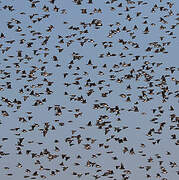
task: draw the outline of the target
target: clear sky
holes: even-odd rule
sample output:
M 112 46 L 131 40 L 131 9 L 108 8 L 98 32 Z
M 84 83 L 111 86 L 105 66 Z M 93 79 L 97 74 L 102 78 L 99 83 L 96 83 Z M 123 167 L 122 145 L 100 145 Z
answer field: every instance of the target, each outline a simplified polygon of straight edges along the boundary
M 179 1 L 169 0 L 146 1 L 104 0 L 93 0 L 92 4 L 85 0 L 36 1 L 14 0 L 8 1 L 2 0 L 0 4 L 0 88 L 0 180 L 46 179 L 51 180 L 73 180 L 80 179 L 84 180 L 103 179 L 122 180 L 126 178 L 133 180 L 156 179 L 167 180 L 177 180 L 179 176 L 179 135 L 178 131 L 179 127 L 178 103 L 179 91 L 179 63 L 178 58 L 179 36 Z

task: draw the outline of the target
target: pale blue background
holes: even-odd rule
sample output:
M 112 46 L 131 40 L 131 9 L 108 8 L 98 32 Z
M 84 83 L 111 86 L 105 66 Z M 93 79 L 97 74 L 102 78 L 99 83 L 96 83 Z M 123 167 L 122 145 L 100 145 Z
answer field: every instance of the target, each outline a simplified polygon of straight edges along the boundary
M 73 171 L 80 173 L 90 172 L 90 175 L 81 177 L 81 179 L 87 180 L 95 179 L 91 176 L 96 174 L 101 175 L 108 169 L 114 170 L 114 178 L 121 179 L 122 170 L 116 170 L 114 167 L 122 162 L 126 168 L 132 171 L 129 179 L 136 180 L 141 180 L 146 179 L 145 171 L 138 168 L 140 166 L 146 166 L 150 165 L 153 167 L 147 173 L 151 175 L 151 179 L 156 179 L 155 175 L 159 172 L 162 176 L 172 180 L 177 180 L 179 176 L 175 175 L 178 168 L 170 168 L 169 163 L 174 161 L 179 165 L 179 159 L 177 155 L 179 152 L 178 148 L 175 144 L 176 140 L 170 140 L 171 134 L 176 134 L 178 139 L 178 130 L 169 130 L 170 125 L 177 125 L 170 122 L 170 114 L 177 113 L 178 101 L 172 94 L 166 104 L 161 103 L 161 96 L 153 96 L 154 100 L 147 103 L 139 103 L 140 113 L 128 112 L 127 110 L 132 107 L 134 102 L 138 100 L 138 96 L 142 94 L 135 88 L 138 86 L 143 86 L 148 85 L 142 80 L 137 84 L 135 80 L 127 81 L 120 85 L 112 81 L 109 81 L 109 76 L 115 73 L 109 73 L 109 69 L 115 64 L 122 62 L 130 63 L 133 57 L 127 54 L 132 53 L 135 55 L 146 55 L 145 49 L 148 47 L 149 42 L 159 41 L 161 36 L 165 36 L 164 41 L 171 41 L 171 45 L 165 48 L 169 54 L 154 54 L 154 59 L 146 58 L 146 60 L 154 62 L 163 62 L 162 66 L 155 68 L 154 79 L 160 78 L 163 74 L 170 74 L 170 72 L 164 71 L 166 67 L 178 67 L 179 28 L 172 30 L 177 38 L 173 39 L 159 30 L 159 18 L 162 14 L 159 10 L 151 16 L 150 9 L 156 2 L 159 7 L 159 1 L 150 2 L 147 7 L 141 6 L 127 12 L 123 10 L 127 6 L 124 1 L 119 1 L 107 6 L 103 0 L 98 1 L 93 0 L 94 4 L 90 5 L 83 1 L 82 5 L 78 6 L 70 0 L 56 1 L 55 4 L 60 8 L 58 13 L 52 11 L 54 6 L 47 1 L 42 1 L 36 5 L 37 7 L 32 10 L 30 2 L 21 0 L 22 1 L 1 1 L 0 8 L 1 31 L 5 34 L 6 38 L 0 40 L 3 45 L 2 49 L 8 46 L 12 46 L 10 50 L 3 54 L 1 52 L 0 69 L 11 73 L 10 79 L 1 79 L 0 84 L 3 85 L 10 81 L 12 85 L 12 90 L 4 88 L 1 92 L 1 96 L 13 101 L 15 97 L 23 103 L 21 109 L 14 113 L 16 106 L 9 108 L 3 101 L 0 110 L 5 110 L 9 113 L 8 117 L 0 117 L 2 123 L 0 126 L 0 138 L 9 137 L 7 141 L 0 140 L 2 147 L 0 150 L 11 155 L 0 157 L 0 179 L 4 180 L 9 179 L 23 179 L 23 175 L 29 175 L 31 178 L 34 171 L 38 170 L 39 175 L 44 174 L 50 180 L 74 180 L 79 179 L 75 176 L 71 176 Z M 17 50 L 23 50 L 22 55 L 28 54 L 34 58 L 27 64 L 21 63 L 19 68 L 29 73 L 33 66 L 41 67 L 46 65 L 46 71 L 54 74 L 46 78 L 50 81 L 54 81 L 53 85 L 49 87 L 54 93 L 48 96 L 44 95 L 38 98 L 30 96 L 26 102 L 23 102 L 23 95 L 27 95 L 27 91 L 22 95 L 17 92 L 26 84 L 30 85 L 41 83 L 44 78 L 40 75 L 41 71 L 38 70 L 34 75 L 38 78 L 33 82 L 27 82 L 27 78 L 17 81 L 22 73 L 16 74 L 13 63 L 18 62 L 17 55 Z M 46 148 L 53 154 L 59 154 L 59 158 L 49 162 L 46 156 L 39 159 L 44 167 L 53 169 L 59 169 L 60 173 L 53 177 L 49 175 L 49 172 L 39 171 L 39 165 L 33 165 L 37 158 L 32 159 L 30 155 L 26 155 L 25 151 L 29 149 L 38 154 Z M 84 87 L 85 81 L 89 78 L 96 83 L 103 78 L 106 84 L 110 83 L 112 87 L 106 87 L 100 92 L 106 92 L 111 89 L 114 91 L 106 98 L 102 98 L 97 87 L 94 88 L 95 92 L 87 98 L 86 93 L 88 89 Z M 109 31 L 118 27 L 109 27 L 109 25 L 118 21 L 118 22 L 132 29 L 135 23 L 140 27 L 135 39 L 133 40 L 124 32 L 115 35 L 111 38 L 107 38 Z M 108 115 L 112 125 L 121 127 L 128 126 L 128 129 L 123 130 L 118 133 L 112 130 L 105 137 L 104 130 L 100 130 L 94 125 L 101 114 Z M 95 99 L 99 99 L 100 102 L 105 102 L 114 107 L 117 105 L 121 108 L 127 109 L 121 112 L 120 117 L 122 121 L 116 122 L 116 116 L 102 109 L 98 111 L 92 109 Z M 78 33 L 73 39 L 83 36 L 94 39 L 98 45 L 94 48 L 92 43 L 86 43 L 82 48 L 77 40 L 68 47 L 66 47 L 66 42 L 71 39 L 64 38 L 65 44 L 59 44 L 57 38 L 59 34 L 64 37 L 74 33 Z M 103 25 L 100 29 L 88 28 L 89 33 L 80 35 L 79 32 L 68 30 L 71 25 L 75 26 L 79 26 L 82 21 L 87 23 L 91 22 L 94 18 L 102 20 Z M 42 33 L 43 36 L 52 35 L 47 45 L 43 47 L 41 45 L 42 40 L 36 40 L 31 48 L 26 48 L 26 42 L 31 42 L 31 38 L 35 37 L 30 33 L 31 29 Z M 161 122 L 166 122 L 161 135 L 153 134 L 154 139 L 161 139 L 159 145 L 153 145 L 146 135 L 150 128 L 158 129 Z M 74 82 L 77 76 L 72 76 L 77 66 L 81 66 L 78 72 L 84 78 L 80 80 L 83 90 L 79 91 L 76 85 L 72 85 L 67 88 L 62 85 L 66 82 L 70 83 Z M 46 12 L 41 11 L 44 5 L 49 6 L 50 12 L 50 17 L 34 24 L 30 21 L 29 14 L 38 13 L 33 19 L 43 16 Z M 140 45 L 140 49 L 131 48 L 127 51 L 124 51 L 122 46 L 118 43 L 118 39 L 130 40 L 136 42 Z M 71 132 L 73 130 L 77 131 L 74 135 L 81 134 L 83 141 L 79 146 L 76 141 L 72 142 L 76 145 L 71 147 L 65 142 L 65 138 L 72 136 Z M 159 124 L 153 124 L 150 120 L 155 117 L 150 109 L 163 105 L 164 113 L 158 120 Z M 83 95 L 87 100 L 87 104 L 82 104 L 76 101 L 69 101 L 69 97 L 64 97 L 64 91 L 79 96 Z M 143 21 L 142 16 L 149 16 L 149 23 L 153 22 L 157 24 L 153 29 L 149 27 L 150 32 L 147 36 L 142 33 L 146 26 L 142 24 Z M 47 106 L 53 106 L 56 104 L 67 107 L 62 112 L 62 116 L 58 118 L 54 116 L 54 110 L 47 111 Z M 11 30 L 7 28 L 7 23 L 12 18 L 18 19 L 21 23 L 22 32 L 15 32 L 17 25 L 13 23 L 15 27 Z M 127 68 L 116 77 L 129 73 L 132 68 L 136 70 L 142 67 L 144 60 L 140 59 L 139 61 L 132 62 L 132 67 Z M 45 121 L 56 127 L 55 131 L 49 130 L 45 139 L 38 129 L 43 128 Z M 118 95 L 122 93 L 126 93 L 126 86 L 131 83 L 132 90 L 127 91 L 133 95 L 131 97 L 132 103 L 128 103 Z M 141 17 L 133 20 L 129 23 L 124 16 L 116 16 L 120 12 L 135 16 L 136 11 L 141 11 Z M 45 59 L 42 53 L 35 57 L 32 50 L 40 48 L 49 47 L 49 54 Z M 83 58 L 79 61 L 75 61 L 72 69 L 68 70 L 68 64 L 72 59 L 72 52 L 79 53 Z M 88 13 L 95 8 L 101 8 L 103 13 L 92 16 L 80 13 L 82 8 L 86 8 Z M 90 151 L 84 150 L 83 144 L 88 143 L 85 137 L 89 137 L 97 139 Z M 128 141 L 122 144 L 119 144 L 113 140 L 105 142 L 112 134 L 120 138 L 127 137 Z M 24 137 L 22 151 L 23 155 L 17 155 L 16 146 L 17 138 Z M 97 168 L 93 167 L 87 168 L 86 166 L 87 159 L 102 166 L 102 172 L 96 173 Z M 71 157 L 68 161 L 63 160 L 64 164 L 69 167 L 64 173 L 62 169 L 59 165 L 62 161 L 61 156 L 64 153 Z M 66 110 L 79 108 L 83 115 L 77 119 Z M 25 117 L 27 120 L 27 111 L 32 111 L 33 118 L 26 123 L 19 122 L 18 117 Z M 36 107 L 32 106 L 36 99 L 42 99 L 47 97 L 47 103 L 41 106 Z M 168 77 L 167 83 L 170 91 L 175 92 L 179 88 Z M 130 149 L 133 147 L 135 151 L 136 155 L 123 154 L 122 151 L 124 145 Z M 112 53 L 116 53 L 117 57 L 106 57 L 102 59 L 97 57 L 102 53 L 106 54 L 109 50 Z M 169 173 L 164 176 L 161 172 L 158 161 L 164 160 L 163 165 Z M 171 25 L 176 24 L 175 15 L 168 18 L 167 31 Z M 104 49 L 101 43 L 104 41 L 113 41 L 113 47 Z M 24 129 L 29 130 L 34 123 L 38 123 L 39 127 L 32 131 L 26 133 L 20 132 Z M 179 12 L 179 1 L 170 1 L 176 3 L 172 10 L 175 14 Z M 13 5 L 15 10 L 12 12 L 3 9 L 3 5 Z M 99 66 L 95 70 L 86 65 L 89 59 L 92 59 L 92 64 Z M 56 63 L 51 59 L 55 54 L 59 60 L 60 68 L 55 67 Z M 59 144 L 55 144 L 60 148 L 60 152 L 54 152 L 55 143 L 54 139 L 59 139 Z M 19 127 L 20 136 L 15 136 L 15 132 L 9 130 L 16 127 Z M 111 146 L 107 149 L 97 147 L 101 142 Z M 99 152 L 103 154 L 99 157 L 92 160 L 91 155 Z M 55 46 L 60 45 L 65 50 L 59 54 Z M 35 88 L 34 92 L 45 92 L 46 84 L 41 89 Z M 54 120 L 57 119 L 66 124 L 61 128 Z M 46 30 L 50 24 L 55 27 L 50 34 Z M 6 44 L 5 41 L 14 39 L 17 41 L 12 44 Z M 125 4 L 119 11 L 116 6 L 121 2 Z M 179 78 L 178 70 L 174 72 L 171 77 Z M 19 40 L 23 38 L 27 40 L 23 45 L 19 45 Z M 125 53 L 127 57 L 122 59 L 118 56 L 121 52 Z M 49 61 L 47 65 L 37 62 L 40 58 L 44 61 Z M 175 108 L 175 112 L 169 112 L 170 104 Z M 137 151 L 143 150 L 146 156 L 142 157 Z M 91 120 L 93 127 L 88 127 L 84 126 Z M 64 80 L 63 76 L 64 71 L 70 73 Z M 88 78 L 82 75 L 85 70 L 89 73 Z M 154 157 L 157 153 L 161 155 L 161 160 Z M 153 162 L 148 164 L 147 160 L 152 156 Z M 22 164 L 23 168 L 16 168 L 18 162 Z M 6 173 L 13 173 L 13 177 L 6 177 Z M 60 13 L 62 9 L 67 9 L 67 14 Z M 110 158 L 115 156 L 119 157 L 116 162 Z M 104 76 L 97 75 L 100 70 L 104 72 Z M 144 149 L 140 147 L 141 142 L 147 146 Z M 73 166 L 74 162 L 79 162 L 81 166 Z M 75 159 L 78 154 L 82 156 L 81 160 Z M 161 6 L 166 7 L 166 1 L 162 1 Z M 115 7 L 117 11 L 110 11 L 111 6 Z M 101 66 L 106 63 L 108 67 L 106 70 Z M 25 173 L 26 168 L 30 169 L 32 173 Z M 106 152 L 112 150 L 115 152 L 112 154 L 106 154 Z M 171 155 L 167 156 L 165 151 L 170 151 Z M 27 15 L 20 15 L 19 12 L 25 12 Z M 32 29 L 27 28 L 28 25 L 33 25 Z M 87 128 L 85 130 L 78 128 L 82 126 Z M 136 130 L 136 126 L 140 126 L 141 130 Z M 7 166 L 11 169 L 8 170 L 2 169 Z M 6 68 L 7 65 L 13 66 L 10 69 Z M 14 58 L 9 58 L 8 55 L 14 55 Z M 43 142 L 43 145 L 38 145 L 37 142 Z M 32 140 L 35 142 L 31 144 L 27 142 Z M 146 115 L 141 115 L 141 112 L 146 112 Z M 73 120 L 71 124 L 66 121 Z M 68 24 L 62 24 L 66 20 Z M 25 33 L 25 37 L 19 35 Z M 8 62 L 2 60 L 8 58 Z M 147 54 L 152 56 L 152 52 Z M 0 77 L 5 76 L 0 73 Z M 105 179 L 104 175 L 100 179 Z M 41 179 L 38 175 L 37 179 Z M 82 26 L 79 27 L 83 30 Z

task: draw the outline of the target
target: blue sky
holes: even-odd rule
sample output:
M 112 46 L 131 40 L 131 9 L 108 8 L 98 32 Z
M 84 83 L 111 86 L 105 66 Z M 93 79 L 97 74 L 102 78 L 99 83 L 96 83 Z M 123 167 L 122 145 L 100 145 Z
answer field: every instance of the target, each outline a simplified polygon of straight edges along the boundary
M 108 179 L 122 179 L 123 174 L 133 180 L 137 179 L 141 180 L 146 179 L 148 174 L 154 180 L 159 172 L 159 179 L 177 180 L 179 160 L 177 156 L 178 150 L 178 110 L 178 70 L 179 66 L 178 59 L 178 40 L 179 34 L 177 17 L 179 1 L 146 1 L 130 4 L 121 0 L 110 3 L 106 1 L 93 1 L 92 5 L 83 0 L 81 5 L 76 5 L 75 1 L 67 0 L 51 2 L 45 1 L 34 1 L 36 7 L 32 8 L 33 1 L 1 1 L 0 5 L 1 25 L 0 33 L 4 33 L 0 39 L 1 52 L 0 69 L 0 86 L 1 92 L 0 113 L 0 148 L 0 179 L 24 179 L 26 175 L 28 179 L 41 179 L 45 177 L 50 180 L 75 180 L 79 177 L 84 180 L 90 180 L 98 177 L 103 180 Z M 113 171 L 112 175 L 104 176 L 109 170 Z M 82 14 L 80 9 L 86 9 L 87 14 Z M 40 170 L 40 165 L 50 170 Z M 90 150 L 85 149 L 85 145 L 90 145 Z M 119 166 L 124 165 L 125 169 L 115 168 Z M 58 156 L 52 160 L 48 159 L 54 155 Z M 48 36 L 48 43 L 42 44 Z M 133 112 L 136 106 L 140 112 Z M 99 109 L 93 109 L 94 105 L 98 105 Z M 19 144 L 19 138 L 23 138 L 23 142 Z M 59 8 L 58 12 L 54 11 L 55 6 Z M 157 48 L 159 52 L 162 47 L 165 49 L 160 52 L 156 53 Z M 150 30 L 144 35 L 146 27 Z M 34 106 L 34 102 L 43 104 Z M 112 111 L 118 107 L 118 113 Z M 10 30 L 7 25 L 14 25 Z M 87 103 L 82 103 L 81 96 Z M 140 16 L 136 16 L 137 12 L 141 12 Z M 22 55 L 18 58 L 18 50 Z M 90 167 L 85 166 L 91 161 Z M 9 116 L 3 116 L 6 111 Z M 23 167 L 17 167 L 19 162 Z M 38 176 L 32 176 L 37 171 Z M 55 176 L 50 175 L 54 170 Z M 93 126 L 86 126 L 90 122 Z M 47 128 L 47 135 L 43 135 Z M 57 111 L 62 113 L 56 116 Z M 117 6 L 122 2 L 122 7 Z M 161 31 L 161 26 L 166 28 Z M 93 64 L 88 64 L 90 59 Z M 12 88 L 7 88 L 10 83 Z M 127 153 L 122 152 L 127 148 Z M 46 148 L 48 153 L 43 153 Z M 154 13 L 150 12 L 154 7 Z M 113 53 L 116 56 L 108 56 Z M 48 88 L 51 93 L 47 94 Z M 130 153 L 133 149 L 135 154 Z M 162 18 L 168 22 L 161 21 Z M 165 98 L 161 97 L 163 92 Z M 150 51 L 145 51 L 149 47 Z M 28 155 L 27 150 L 31 150 Z M 16 103 L 19 100 L 21 104 Z M 89 92 L 93 93 L 88 96 Z M 14 128 L 18 128 L 17 132 Z

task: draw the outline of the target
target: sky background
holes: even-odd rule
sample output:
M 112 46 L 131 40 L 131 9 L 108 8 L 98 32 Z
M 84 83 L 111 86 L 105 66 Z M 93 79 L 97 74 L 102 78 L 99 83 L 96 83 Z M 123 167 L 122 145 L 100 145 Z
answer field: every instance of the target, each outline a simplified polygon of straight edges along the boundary
M 176 25 L 176 15 L 179 11 L 179 1 L 168 1 L 175 4 L 171 8 L 173 15 L 167 18 L 168 24 L 161 23 L 159 18 L 167 15 L 170 10 L 168 6 L 166 1 L 151 1 L 146 5 L 131 5 L 124 1 L 117 1 L 113 3 L 107 4 L 103 0 L 97 1 L 93 0 L 93 4 L 89 4 L 85 0 L 79 5 L 70 0 L 57 1 L 53 4 L 48 1 L 41 1 L 36 4 L 36 8 L 31 8 L 31 1 L 0 1 L 0 12 L 1 26 L 0 33 L 4 34 L 5 38 L 0 38 L 1 49 L 0 54 L 0 89 L 1 101 L 0 111 L 7 111 L 9 116 L 0 115 L 0 151 L 10 155 L 0 155 L 0 180 L 17 179 L 21 180 L 26 175 L 32 178 L 41 179 L 40 175 L 44 175 L 50 180 L 77 180 L 77 176 L 72 175 L 73 172 L 82 173 L 81 179 L 86 180 L 94 179 L 93 175 L 98 175 L 103 180 L 110 178 L 101 175 L 110 169 L 114 171 L 113 179 L 122 179 L 123 170 L 114 168 L 123 163 L 126 170 L 130 170 L 129 179 L 136 180 L 147 179 L 145 174 L 150 174 L 152 179 L 157 179 L 155 174 L 160 173 L 161 177 L 170 180 L 177 180 L 179 168 L 178 147 L 175 143 L 178 139 L 178 121 L 172 122 L 170 117 L 171 113 L 178 115 L 178 98 L 176 98 L 178 87 L 172 77 L 177 79 L 179 75 L 178 71 L 179 65 L 178 57 L 179 37 L 179 28 L 171 29 L 172 25 Z M 139 85 L 149 87 L 143 76 L 137 81 L 133 78 L 129 80 L 124 78 L 134 68 L 136 75 L 140 70 L 147 60 L 154 71 L 144 70 L 153 77 L 152 82 L 157 85 L 161 80 L 161 75 L 168 75 L 166 85 L 171 93 L 167 101 L 163 104 L 161 94 L 156 94 L 162 90 L 154 85 L 154 95 L 147 95 L 153 99 L 147 102 L 140 101 L 139 97 L 145 89 L 138 89 Z M 156 47 L 150 52 L 145 51 L 151 42 L 171 42 L 170 46 L 165 46 L 167 53 L 154 53 Z M 97 110 L 93 109 L 93 105 L 98 103 L 106 103 L 111 107 L 119 106 L 120 114 L 110 113 L 105 107 Z M 59 155 L 56 159 L 49 161 L 46 155 L 39 157 L 32 158 L 31 153 L 39 153 L 48 148 L 49 153 Z M 84 29 L 80 22 L 91 23 L 93 19 L 100 19 L 103 24 L 97 30 L 94 24 Z M 95 125 L 101 115 L 107 115 L 108 119 L 101 120 L 111 122 L 100 129 Z M 161 134 L 152 133 L 151 137 L 146 136 L 150 129 L 158 130 L 162 122 L 166 122 Z M 126 41 L 131 41 L 139 44 L 140 48 L 135 48 L 128 44 L 123 45 L 118 42 L 120 38 Z M 70 99 L 73 94 L 78 97 L 82 96 L 87 100 L 86 104 Z M 108 37 L 109 32 L 117 28 L 116 22 L 120 23 L 121 32 Z M 60 105 L 62 112 L 62 116 L 55 116 L 54 105 Z M 158 7 L 155 13 L 151 13 L 151 9 L 156 4 L 169 10 L 161 12 Z M 113 139 L 105 141 L 113 135 L 117 138 L 128 138 L 124 143 L 119 143 Z M 47 121 L 50 126 L 45 138 L 41 131 Z M 85 87 L 86 82 L 89 78 L 96 83 L 97 87 Z M 31 82 L 28 76 L 33 67 L 37 67 L 34 73 L 35 80 Z M 21 149 L 22 154 L 18 155 L 18 138 L 24 138 Z M 85 166 L 88 160 L 101 166 L 100 168 Z M 101 43 L 105 41 L 111 41 L 113 46 L 105 49 Z M 79 45 L 82 40 L 76 39 L 83 37 L 94 42 L 86 42 L 83 47 Z M 130 155 L 129 152 L 123 153 L 124 146 L 135 151 L 135 155 Z M 132 102 L 126 102 L 126 98 L 121 98 L 120 94 L 129 94 Z M 41 105 L 33 106 L 34 102 L 46 98 L 46 102 Z M 45 15 L 50 13 L 50 16 L 34 23 L 32 21 Z M 74 146 L 70 146 L 64 139 L 72 137 Z M 40 164 L 34 164 L 36 160 L 40 161 L 42 166 L 51 170 L 39 170 Z M 33 90 L 37 93 L 44 93 L 37 97 L 28 95 Z M 21 108 L 17 110 L 17 104 L 13 103 L 14 99 L 21 101 Z M 82 78 L 79 86 L 73 84 L 78 76 Z M 162 166 L 167 170 L 167 174 L 162 173 L 159 161 L 163 161 Z M 79 109 L 82 115 L 75 119 L 75 109 Z M 79 61 L 73 59 L 73 52 L 82 57 Z M 8 107 L 7 103 L 3 102 L 3 98 L 8 99 L 14 107 Z M 41 45 L 47 35 L 51 37 L 46 45 Z M 111 123 L 112 129 L 105 135 L 104 130 Z M 101 97 L 101 93 L 109 92 L 109 89 L 113 91 L 106 97 Z M 95 9 L 101 9 L 102 13 L 89 14 Z M 73 136 L 81 135 L 82 142 L 78 144 L 77 139 Z M 54 176 L 49 174 L 56 169 L 61 171 Z M 91 144 L 91 150 L 84 149 L 84 144 Z M 106 57 L 107 52 L 116 53 L 116 56 Z M 29 131 L 34 123 L 39 125 L 33 131 Z M 44 78 L 53 83 L 51 86 L 47 86 L 47 82 L 43 82 Z M 138 106 L 139 112 L 130 111 L 134 106 Z M 66 161 L 60 156 L 64 154 L 71 158 Z M 46 77 L 42 76 L 43 71 L 53 74 Z M 95 92 L 90 96 L 86 94 L 90 88 Z M 92 145 L 86 138 L 97 139 Z M 28 122 L 20 122 L 18 117 L 24 117 Z M 43 6 L 49 6 L 49 12 L 44 12 Z M 79 27 L 79 30 L 70 30 L 69 26 Z M 147 25 L 150 33 L 144 34 L 143 32 Z M 33 42 L 32 48 L 27 48 L 27 42 Z M 26 78 L 21 78 L 23 69 L 26 71 Z M 128 13 L 132 17 L 131 21 L 125 20 Z M 17 57 L 17 51 L 22 50 L 22 57 Z M 116 83 L 117 78 L 123 78 L 123 83 Z M 53 94 L 47 95 L 46 88 L 52 90 Z M 67 168 L 65 172 L 60 164 L 62 161 Z M 54 27 L 50 33 L 46 31 L 50 25 Z M 128 32 L 121 30 L 125 26 L 132 31 Z M 11 82 L 12 89 L 7 89 L 7 82 Z M 170 162 L 174 162 L 178 165 L 172 169 Z M 8 10 L 5 5 L 14 7 L 13 11 Z M 81 9 L 87 9 L 87 14 L 81 14 Z M 14 26 L 11 30 L 7 25 L 8 21 Z M 149 120 L 155 117 L 159 116 L 155 123 Z M 109 145 L 109 148 L 99 147 L 99 144 Z M 132 39 L 129 33 L 134 32 L 136 38 Z M 174 66 L 175 72 L 165 70 Z M 162 106 L 163 114 L 158 111 L 158 106 Z M 135 6 L 130 11 L 126 11 L 126 7 Z M 135 24 L 139 27 L 137 31 L 132 30 Z M 166 30 L 159 30 L 161 25 L 166 26 Z M 140 56 L 139 61 L 132 61 L 136 56 Z M 37 34 L 32 36 L 33 32 L 41 32 L 41 37 Z M 43 83 L 42 88 L 32 86 Z M 114 127 L 119 127 L 122 131 L 116 132 Z M 55 6 L 59 8 L 58 12 L 52 11 Z M 124 3 L 122 8 L 117 7 L 120 2 Z M 34 55 L 33 50 L 38 50 L 39 55 Z M 176 134 L 176 139 L 171 139 L 171 134 Z M 142 24 L 146 20 L 142 17 L 147 17 L 148 24 Z M 130 83 L 132 90 L 125 90 Z M 91 157 L 98 153 L 102 154 L 96 158 Z M 142 12 L 140 16 L 136 18 L 136 12 Z M 70 40 L 74 40 L 68 48 L 67 44 Z M 57 46 L 64 50 L 59 54 Z M 90 59 L 94 65 L 86 65 Z M 147 166 L 152 166 L 149 171 L 144 170 Z M 93 127 L 86 126 L 90 120 Z M 55 146 L 59 147 L 59 152 L 54 151 Z M 28 17 L 36 13 L 38 14 L 31 19 Z M 6 41 L 16 40 L 11 45 Z M 72 59 L 73 61 L 72 68 L 68 68 Z M 97 82 L 101 80 L 106 81 L 101 85 Z M 53 61 L 53 56 L 57 57 L 59 61 Z M 119 68 L 113 68 L 113 64 L 118 64 Z M 115 81 L 111 80 L 111 75 L 115 75 Z M 19 25 L 21 32 L 15 32 Z M 32 57 L 31 60 L 26 60 L 25 56 Z M 39 176 L 32 176 L 36 170 Z M 63 44 L 58 43 L 61 39 L 65 40 Z M 156 114 L 152 113 L 152 109 L 157 109 Z M 7 51 L 2 51 L 7 47 L 12 47 Z M 104 58 L 99 58 L 99 54 L 104 54 Z M 71 83 L 66 88 L 63 83 Z M 26 155 L 26 150 L 31 150 L 30 154 Z M 30 169 L 31 173 L 26 173 L 25 169 Z M 25 40 L 24 44 L 19 43 L 21 39 Z M 13 128 L 19 128 L 19 131 L 12 131 Z M 16 167 L 18 163 L 22 164 L 21 168 Z M 151 163 L 147 162 L 150 158 L 154 159 Z M 130 64 L 132 65 L 125 68 L 124 64 Z M 15 20 L 19 20 L 21 24 L 16 24 Z M 87 29 L 88 33 L 79 33 Z M 160 40 L 160 36 L 164 36 L 164 41 Z M 23 89 L 23 94 L 19 93 L 19 89 Z M 23 96 L 29 96 L 25 102 Z M 171 105 L 175 111 L 169 111 Z M 159 144 L 153 144 L 160 138 Z M 157 158 L 155 154 L 159 154 L 162 158 Z M 50 130 L 53 125 L 57 130 Z M 80 166 L 73 166 L 76 161 Z M 126 57 L 120 58 L 122 52 Z M 75 33 L 75 37 L 67 37 Z M 128 50 L 124 50 L 124 46 L 128 46 Z M 103 71 L 103 75 L 99 75 L 99 71 Z M 145 144 L 145 148 L 141 148 L 141 144 Z M 44 58 L 45 52 L 50 53 Z M 19 63 L 19 68 L 13 63 Z M 40 70 L 45 65 L 45 71 Z M 64 73 L 69 73 L 65 79 Z M 58 124 L 64 122 L 64 127 Z M 54 143 L 55 138 L 60 143 Z M 79 154 L 82 159 L 76 159 Z M 154 28 L 149 24 L 155 23 Z M 49 112 L 48 106 L 53 107 Z M 97 88 L 103 86 L 102 91 Z M 11 172 L 13 176 L 6 176 Z M 78 90 L 80 85 L 83 90 Z M 33 117 L 28 121 L 28 116 Z M 97 66 L 96 70 L 91 66 Z M 89 73 L 85 77 L 84 72 Z M 32 112 L 29 116 L 26 112 Z M 142 129 L 136 130 L 136 126 Z M 72 136 L 72 130 L 76 131 Z M 172 155 L 166 155 L 167 151 Z M 112 160 L 116 156 L 118 160 Z M 138 169 L 141 165 L 144 169 Z M 9 167 L 8 171 L 3 167 Z M 83 175 L 89 171 L 89 175 Z M 101 66 L 107 65 L 106 69 Z M 7 77 L 6 72 L 11 74 Z M 64 92 L 69 94 L 65 97 Z M 135 105 L 136 100 L 140 103 Z M 175 127 L 170 130 L 171 125 Z M 2 139 L 8 137 L 7 141 Z M 98 168 L 102 171 L 96 172 Z M 118 13 L 123 13 L 120 17 Z M 114 24 L 111 28 L 109 24 Z M 168 34 L 173 31 L 173 35 Z M 63 36 L 59 40 L 58 36 Z M 48 51 L 43 50 L 48 47 Z M 152 62 L 157 63 L 152 66 Z M 57 63 L 61 67 L 56 67 Z M 39 146 L 39 142 L 44 143 Z M 110 154 L 106 152 L 114 151 Z M 115 10 L 111 11 L 112 6 Z M 17 68 L 20 72 L 16 73 Z

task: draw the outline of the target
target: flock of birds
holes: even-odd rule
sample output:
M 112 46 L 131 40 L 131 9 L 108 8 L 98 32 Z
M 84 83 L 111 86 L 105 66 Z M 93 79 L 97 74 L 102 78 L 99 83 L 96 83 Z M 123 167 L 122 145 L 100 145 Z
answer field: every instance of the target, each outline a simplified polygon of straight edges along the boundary
M 179 176 L 179 118 L 178 114 L 179 92 L 178 88 L 179 82 L 179 68 L 174 65 L 165 57 L 169 54 L 168 50 L 178 39 L 177 33 L 179 22 L 179 15 L 176 11 L 175 4 L 172 0 L 143 1 L 121 0 L 66 0 L 62 1 L 54 0 L 31 0 L 27 1 L 0 1 L 1 22 L 0 37 L 0 50 L 1 54 L 0 71 L 0 179 L 61 179 L 65 180 L 78 179 L 88 180 L 95 179 L 110 179 L 115 180 L 142 179 L 177 180 Z

